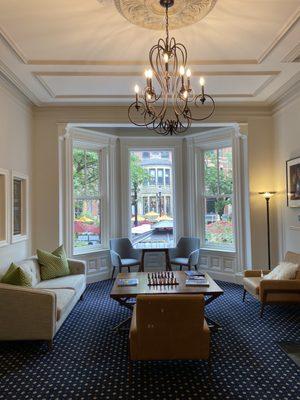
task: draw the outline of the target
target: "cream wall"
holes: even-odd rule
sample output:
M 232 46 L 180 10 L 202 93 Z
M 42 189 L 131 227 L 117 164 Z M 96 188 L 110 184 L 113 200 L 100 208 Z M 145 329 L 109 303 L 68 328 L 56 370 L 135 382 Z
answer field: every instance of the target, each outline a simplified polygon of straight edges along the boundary
M 31 164 L 32 160 L 32 146 L 33 116 L 31 106 L 9 86 L 0 79 L 0 168 L 10 170 L 14 170 L 29 176 L 29 195 L 32 196 L 32 176 L 31 174 L 32 168 Z M 29 231 L 29 240 L 5 246 L 0 248 L 0 275 L 12 261 L 20 260 L 31 254 L 31 237 Z M 28 209 L 31 213 L 31 204 Z M 30 214 L 29 221 L 31 222 Z M 31 223 L 28 225 L 31 227 Z
M 288 250 L 300 252 L 300 222 L 298 219 L 300 212 L 300 208 L 288 208 L 286 202 L 286 184 L 285 165 L 287 160 L 296 157 L 300 157 L 300 85 L 294 89 L 294 96 L 292 100 L 277 112 L 274 115 L 274 119 L 275 161 L 276 186 L 275 188 L 278 193 L 277 198 L 279 228 L 278 231 L 278 247 L 280 258 Z
M 127 107 L 73 107 L 54 107 L 52 108 L 35 108 L 34 151 L 34 179 L 35 185 L 34 224 L 35 228 L 34 237 L 34 248 L 39 247 L 47 249 L 52 249 L 59 244 L 59 228 L 58 224 L 59 206 L 58 167 L 58 124 L 73 122 L 128 123 Z M 273 154 L 272 119 L 270 109 L 263 107 L 253 107 L 249 108 L 239 107 L 219 107 L 214 118 L 208 122 L 237 122 L 243 124 L 248 124 L 249 152 L 249 175 L 252 239 L 252 258 L 254 266 L 266 265 L 267 260 L 266 243 L 265 212 L 264 200 L 258 196 L 257 192 L 273 186 Z

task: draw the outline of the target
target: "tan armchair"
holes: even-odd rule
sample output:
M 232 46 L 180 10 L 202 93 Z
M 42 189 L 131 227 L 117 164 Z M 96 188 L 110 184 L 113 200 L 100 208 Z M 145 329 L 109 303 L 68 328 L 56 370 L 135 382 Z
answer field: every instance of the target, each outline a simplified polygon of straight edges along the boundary
M 129 337 L 130 341 L 130 360 L 146 360 L 201 359 L 208 360 L 210 355 L 210 330 L 204 318 L 204 295 L 140 295 L 134 308 Z
M 246 293 L 249 293 L 259 300 L 261 304 L 260 317 L 263 317 L 264 309 L 266 304 L 293 303 L 300 303 L 300 254 L 297 253 L 287 252 L 285 257 L 285 261 L 294 263 L 299 265 L 298 271 L 296 275 L 295 279 L 283 280 L 262 280 L 261 274 L 261 270 L 250 270 L 244 272 L 243 284 L 244 286 L 243 301 L 245 301 Z M 269 273 L 271 271 L 263 271 L 264 275 Z

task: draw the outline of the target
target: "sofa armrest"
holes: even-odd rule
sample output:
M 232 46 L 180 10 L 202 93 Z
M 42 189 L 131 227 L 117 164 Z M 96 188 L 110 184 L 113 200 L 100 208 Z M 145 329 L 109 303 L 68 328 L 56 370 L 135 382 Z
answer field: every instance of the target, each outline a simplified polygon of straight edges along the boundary
M 55 334 L 56 328 L 56 294 L 45 290 L 32 288 L 28 288 L 5 284 L 0 284 L 0 340 L 52 340 Z
M 299 293 L 300 295 L 300 280 L 298 279 L 292 279 L 288 280 L 262 280 L 260 283 L 260 291 L 259 289 L 260 300 L 265 300 L 268 293 Z
M 87 271 L 86 262 L 82 260 L 70 259 L 68 259 L 68 262 L 70 270 L 71 275 L 75 275 L 82 274 L 86 275 Z
M 261 271 L 263 272 L 263 275 L 268 275 L 266 274 L 270 273 L 270 270 L 246 270 L 244 272 L 244 277 L 261 277 Z

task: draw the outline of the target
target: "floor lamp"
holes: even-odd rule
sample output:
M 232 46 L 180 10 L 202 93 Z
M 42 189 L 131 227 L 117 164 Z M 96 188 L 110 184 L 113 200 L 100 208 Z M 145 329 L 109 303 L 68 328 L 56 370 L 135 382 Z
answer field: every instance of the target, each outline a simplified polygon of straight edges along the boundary
M 270 242 L 270 221 L 269 204 L 270 198 L 277 192 L 259 192 L 259 194 L 263 196 L 265 198 L 266 202 L 267 221 L 267 235 L 268 253 L 268 268 L 270 271 L 271 267 L 271 261 Z

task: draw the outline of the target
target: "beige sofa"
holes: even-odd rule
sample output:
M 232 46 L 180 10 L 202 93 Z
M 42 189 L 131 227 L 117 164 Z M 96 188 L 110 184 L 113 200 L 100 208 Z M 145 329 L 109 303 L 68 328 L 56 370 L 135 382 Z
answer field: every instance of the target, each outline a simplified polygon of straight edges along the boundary
M 261 270 L 248 270 L 244 272 L 243 285 L 244 286 L 243 301 L 245 301 L 246 293 L 249 293 L 260 301 L 261 305 L 260 313 L 260 317 L 262 317 L 264 312 L 264 308 L 266 304 L 294 303 L 300 303 L 300 253 L 287 252 L 285 256 L 285 261 L 294 263 L 299 265 L 298 270 L 294 279 L 284 280 L 262 280 L 261 276 Z M 268 274 L 271 271 L 267 270 L 266 271 L 262 271 L 264 275 Z
M 74 260 L 68 259 L 70 271 L 70 275 L 49 280 L 42 281 L 40 275 L 40 268 L 36 257 L 31 258 L 18 263 L 32 278 L 32 288 L 22 287 L 0 283 L 0 340 L 4 341 L 27 340 L 46 340 L 50 348 L 53 342 L 53 338 L 77 302 L 82 297 L 86 287 L 86 265 L 84 261 Z

